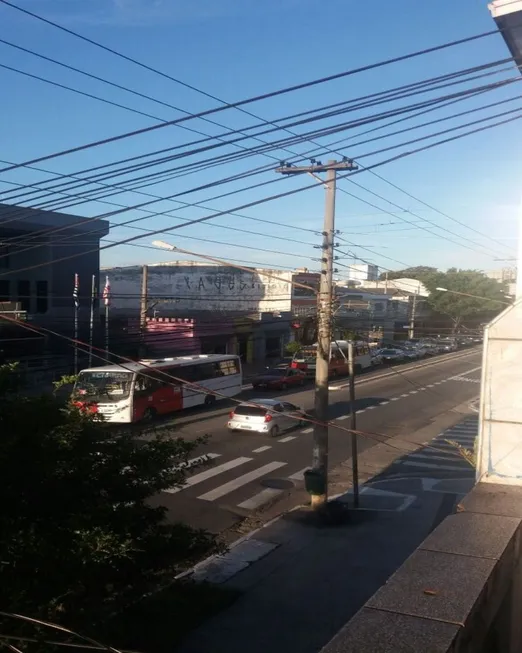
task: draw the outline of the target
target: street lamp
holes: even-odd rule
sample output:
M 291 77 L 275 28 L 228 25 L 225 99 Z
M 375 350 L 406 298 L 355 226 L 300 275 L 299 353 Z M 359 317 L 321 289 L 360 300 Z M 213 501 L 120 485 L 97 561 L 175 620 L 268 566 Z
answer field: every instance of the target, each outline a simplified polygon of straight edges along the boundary
M 512 302 L 505 302 L 501 300 L 485 298 L 477 295 L 451 290 L 443 287 L 438 287 L 434 290 L 441 292 L 447 292 L 453 294 L 459 295 L 482 300 L 484 301 L 488 301 L 500 303 L 504 305 L 510 306 Z M 506 294 L 505 297 L 510 298 Z

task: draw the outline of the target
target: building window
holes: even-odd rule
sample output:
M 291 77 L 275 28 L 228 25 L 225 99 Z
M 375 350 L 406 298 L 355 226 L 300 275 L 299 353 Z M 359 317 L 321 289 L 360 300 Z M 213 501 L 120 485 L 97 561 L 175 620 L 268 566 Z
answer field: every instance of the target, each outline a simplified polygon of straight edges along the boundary
M 24 311 L 30 312 L 30 281 L 26 280 L 18 280 L 18 293 L 17 291 L 18 300 L 21 305 L 21 310 Z
M 0 280 L 0 302 L 9 302 L 10 300 L 10 281 L 8 280 Z
M 8 246 L 2 243 L 0 243 L 0 269 L 8 269 L 9 267 L 9 250 Z
M 46 313 L 48 309 L 48 282 L 45 280 L 40 280 L 36 282 L 36 313 Z

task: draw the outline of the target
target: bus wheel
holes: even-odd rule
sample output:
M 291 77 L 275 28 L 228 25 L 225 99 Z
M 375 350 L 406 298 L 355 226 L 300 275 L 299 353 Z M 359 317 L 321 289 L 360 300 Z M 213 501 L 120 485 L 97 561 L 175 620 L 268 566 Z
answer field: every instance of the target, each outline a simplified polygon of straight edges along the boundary
M 207 406 L 213 406 L 215 403 L 216 399 L 215 395 L 206 395 L 204 402 L 204 405 Z
M 154 408 L 147 408 L 144 413 L 143 417 L 143 421 L 148 422 L 149 422 L 153 421 L 157 414 Z

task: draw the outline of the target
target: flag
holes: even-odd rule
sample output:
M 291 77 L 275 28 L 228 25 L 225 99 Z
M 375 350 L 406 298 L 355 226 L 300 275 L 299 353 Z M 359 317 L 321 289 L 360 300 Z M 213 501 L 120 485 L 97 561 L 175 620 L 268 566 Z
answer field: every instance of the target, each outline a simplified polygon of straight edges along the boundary
M 107 275 L 105 285 L 103 291 L 103 298 L 105 306 L 110 306 L 111 296 L 111 289 L 109 279 Z
M 75 308 L 78 309 L 79 307 L 79 276 L 80 275 L 76 274 L 74 276 L 74 280 L 73 297 Z

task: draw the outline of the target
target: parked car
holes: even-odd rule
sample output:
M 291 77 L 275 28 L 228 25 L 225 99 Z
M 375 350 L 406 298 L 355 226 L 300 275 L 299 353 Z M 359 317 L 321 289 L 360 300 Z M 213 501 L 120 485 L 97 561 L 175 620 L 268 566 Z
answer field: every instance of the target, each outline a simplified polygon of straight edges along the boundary
M 403 350 L 399 349 L 383 349 L 379 351 L 379 355 L 381 356 L 382 362 L 386 363 L 395 362 L 403 362 L 405 359 L 405 355 Z
M 301 370 L 289 368 L 285 366 L 283 367 L 270 368 L 261 374 L 253 378 L 252 385 L 254 389 L 262 388 L 283 390 L 293 386 L 302 386 L 306 383 L 307 377 L 306 373 Z
M 273 437 L 277 436 L 280 432 L 304 425 L 302 418 L 306 415 L 301 408 L 293 404 L 272 399 L 265 399 L 252 399 L 252 403 L 243 403 L 237 406 L 230 414 L 227 426 L 232 431 L 246 431 L 267 434 Z
M 439 341 L 438 345 L 441 352 L 441 353 L 445 353 L 457 351 L 457 345 L 455 341 L 447 339 L 446 341 L 446 339 L 444 340 Z
M 371 357 L 371 364 L 372 366 L 376 366 L 382 364 L 383 360 L 379 350 L 372 350 L 370 351 Z
M 415 347 L 408 347 L 408 346 L 403 348 L 403 352 L 404 356 L 407 360 L 418 360 L 422 357 L 419 349 Z

